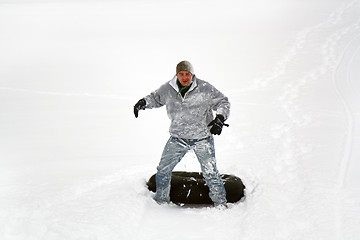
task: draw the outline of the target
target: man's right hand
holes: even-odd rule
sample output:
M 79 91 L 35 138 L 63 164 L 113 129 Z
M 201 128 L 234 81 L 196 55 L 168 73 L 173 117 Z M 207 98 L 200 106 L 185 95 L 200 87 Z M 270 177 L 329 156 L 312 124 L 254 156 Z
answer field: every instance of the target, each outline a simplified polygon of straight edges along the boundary
M 138 115 L 139 110 L 144 110 L 146 105 L 146 103 L 145 99 L 141 99 L 135 104 L 134 109 L 134 114 L 137 119 Z

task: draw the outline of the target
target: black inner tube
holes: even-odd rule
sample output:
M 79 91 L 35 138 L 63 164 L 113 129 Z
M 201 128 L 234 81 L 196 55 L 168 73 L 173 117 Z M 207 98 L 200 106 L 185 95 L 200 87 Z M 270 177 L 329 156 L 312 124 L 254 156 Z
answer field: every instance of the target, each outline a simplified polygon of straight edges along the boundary
M 171 182 L 170 199 L 173 203 L 180 204 L 200 204 L 211 205 L 212 201 L 209 196 L 209 189 L 201 173 L 195 172 L 174 171 L 172 173 Z M 240 201 L 244 196 L 244 191 L 245 187 L 243 183 L 240 178 L 233 175 L 223 174 L 221 176 L 223 181 L 226 192 L 227 203 L 234 203 Z M 153 192 L 156 192 L 156 174 L 152 175 L 147 183 L 148 189 Z

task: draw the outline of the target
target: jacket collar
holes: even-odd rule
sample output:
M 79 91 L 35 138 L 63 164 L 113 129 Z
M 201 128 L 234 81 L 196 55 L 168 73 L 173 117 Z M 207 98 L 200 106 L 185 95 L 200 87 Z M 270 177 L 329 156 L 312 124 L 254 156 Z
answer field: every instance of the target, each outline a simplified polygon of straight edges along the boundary
M 177 76 L 175 75 L 172 80 L 170 80 L 169 84 L 178 92 L 179 92 L 179 88 L 176 82 L 177 80 Z M 197 79 L 195 75 L 193 75 L 192 84 L 189 90 L 187 91 L 189 92 L 193 90 L 197 85 Z

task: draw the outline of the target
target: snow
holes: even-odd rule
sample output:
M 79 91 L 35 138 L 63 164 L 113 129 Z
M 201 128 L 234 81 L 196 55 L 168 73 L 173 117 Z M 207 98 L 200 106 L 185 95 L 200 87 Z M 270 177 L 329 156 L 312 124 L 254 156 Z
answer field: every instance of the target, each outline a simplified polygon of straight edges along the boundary
M 214 0 L 184 1 L 120 1 L 0 0 L 0 240 L 61 239 L 308 239 L 360 239 L 360 183 L 358 173 L 360 169 L 360 67 L 360 1 L 330 0 L 297 1 L 293 0 L 253 1 Z M 246 186 L 246 199 L 226 210 L 211 208 L 185 208 L 157 205 L 144 184 L 155 171 L 164 145 L 168 138 L 169 121 L 164 108 L 142 111 L 136 120 L 131 108 L 138 100 L 173 77 L 176 64 L 185 59 L 193 63 L 197 77 L 210 82 L 230 98 L 232 105 L 228 128 L 215 138 L 218 166 L 221 172 L 241 177 Z M 200 171 L 199 164 L 191 151 L 175 170 Z

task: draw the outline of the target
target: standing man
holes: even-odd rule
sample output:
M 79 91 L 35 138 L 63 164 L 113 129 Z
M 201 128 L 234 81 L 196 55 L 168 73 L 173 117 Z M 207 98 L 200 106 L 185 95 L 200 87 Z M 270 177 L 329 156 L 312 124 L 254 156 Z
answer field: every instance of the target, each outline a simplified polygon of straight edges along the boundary
M 200 164 L 203 176 L 210 191 L 209 195 L 215 206 L 223 205 L 226 206 L 226 193 L 223 182 L 216 166 L 214 142 L 212 134 L 216 135 L 220 135 L 225 121 L 229 116 L 230 110 L 230 104 L 227 97 L 208 82 L 196 78 L 193 67 L 189 61 L 182 61 L 176 65 L 176 74 L 173 79 L 163 85 L 149 95 L 138 101 L 134 107 L 134 114 L 137 119 L 139 110 L 157 108 L 165 105 L 171 122 L 170 129 L 170 137 L 164 148 L 160 162 L 157 168 L 156 181 L 156 191 L 155 200 L 159 203 L 170 202 L 170 189 L 171 173 L 175 167 L 189 150 L 194 150 Z M 216 118 L 213 117 L 213 111 L 216 111 Z

